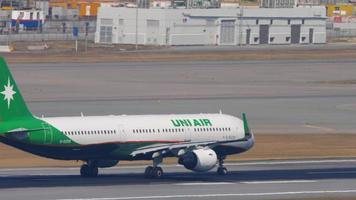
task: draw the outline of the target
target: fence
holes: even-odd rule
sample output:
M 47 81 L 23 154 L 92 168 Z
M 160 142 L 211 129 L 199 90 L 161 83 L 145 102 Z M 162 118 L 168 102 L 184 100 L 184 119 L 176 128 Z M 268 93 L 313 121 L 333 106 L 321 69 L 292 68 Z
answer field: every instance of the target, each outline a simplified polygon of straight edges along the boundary
M 331 30 L 327 30 L 327 37 L 330 38 L 347 37 L 356 37 L 356 29 L 333 29 Z
M 96 29 L 96 21 L 92 20 L 86 20 L 64 21 L 66 20 L 61 21 L 55 20 L 57 21 L 46 21 L 43 27 L 40 27 L 36 30 L 24 30 L 14 31 L 14 29 L 10 35 L 8 27 L 3 27 L 0 31 L 0 42 L 21 41 L 32 41 L 55 40 L 73 40 L 77 39 L 73 36 L 73 27 L 78 27 L 78 39 L 82 40 L 86 39 L 90 40 L 94 40 L 94 37 Z
M 33 34 L 28 33 L 26 34 L 20 34 L 4 35 L 0 35 L 0 42 L 5 43 L 11 42 L 26 41 L 47 41 L 52 40 L 56 41 L 71 40 L 75 40 L 76 38 L 70 33 L 31 33 Z M 88 33 L 87 38 L 87 40 L 94 41 L 94 39 L 95 33 Z M 78 35 L 78 39 L 83 41 L 86 37 L 84 33 Z

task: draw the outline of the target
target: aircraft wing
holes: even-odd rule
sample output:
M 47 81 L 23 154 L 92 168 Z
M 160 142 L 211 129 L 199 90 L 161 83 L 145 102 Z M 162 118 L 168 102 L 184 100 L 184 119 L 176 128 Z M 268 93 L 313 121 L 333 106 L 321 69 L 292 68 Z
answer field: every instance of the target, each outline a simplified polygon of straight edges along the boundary
M 131 156 L 136 156 L 142 154 L 148 154 L 161 153 L 162 155 L 170 153 L 172 153 L 175 155 L 179 156 L 190 150 L 194 149 L 198 147 L 206 147 L 213 148 L 216 146 L 225 144 L 229 143 L 240 142 L 244 142 L 253 136 L 247 136 L 241 139 L 232 140 L 216 141 L 211 141 L 193 142 L 189 142 L 191 141 L 177 143 L 165 144 L 152 145 L 140 148 L 136 150 L 131 153 Z

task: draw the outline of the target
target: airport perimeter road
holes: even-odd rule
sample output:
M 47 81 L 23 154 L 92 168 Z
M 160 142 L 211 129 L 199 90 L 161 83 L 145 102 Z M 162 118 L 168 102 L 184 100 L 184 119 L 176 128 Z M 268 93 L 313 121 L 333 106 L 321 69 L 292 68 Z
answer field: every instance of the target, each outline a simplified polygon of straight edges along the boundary
M 174 165 L 163 166 L 166 173 L 162 179 L 156 180 L 143 179 L 144 166 L 126 167 L 119 167 L 101 170 L 102 175 L 96 178 L 80 178 L 78 168 L 44 168 L 22 169 L 0 169 L 0 187 L 1 199 L 12 200 L 56 200 L 60 199 L 85 200 L 119 200 L 142 199 L 161 199 L 165 200 L 176 199 L 242 199 L 246 200 L 271 199 L 291 199 L 311 197 L 339 197 L 356 197 L 356 160 L 351 159 L 331 160 L 263 161 L 235 163 L 227 163 L 230 173 L 226 176 L 219 176 L 215 172 L 205 173 L 195 173 L 186 170 L 182 167 Z
M 247 112 L 254 131 L 260 133 L 356 133 L 356 66 L 356 60 L 337 60 L 333 61 L 313 60 L 288 60 L 286 61 L 243 61 L 175 62 L 141 62 L 101 63 L 83 64 L 79 63 L 47 64 L 12 64 L 10 68 L 19 84 L 31 110 L 38 116 L 69 116 L 78 115 L 82 112 L 86 115 L 127 114 L 151 114 L 219 112 L 220 108 L 224 113 L 238 115 L 242 112 Z

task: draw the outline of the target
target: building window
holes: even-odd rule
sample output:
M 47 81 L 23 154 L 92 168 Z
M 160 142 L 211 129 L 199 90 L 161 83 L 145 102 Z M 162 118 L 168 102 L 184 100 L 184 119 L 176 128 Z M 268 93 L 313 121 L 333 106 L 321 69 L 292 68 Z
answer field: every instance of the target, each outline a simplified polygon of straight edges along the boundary
M 119 26 L 124 26 L 124 19 L 119 19 Z
M 273 23 L 273 19 L 270 20 L 270 25 L 274 24 Z
M 113 20 L 111 19 L 101 19 L 100 22 L 100 37 L 99 42 L 102 43 L 112 43 L 112 31 Z
M 259 23 L 259 19 L 256 19 L 256 25 L 260 24 Z
M 288 19 L 288 25 L 292 24 L 291 23 L 291 19 Z
M 147 27 L 159 27 L 159 20 L 147 20 L 146 23 L 147 23 Z

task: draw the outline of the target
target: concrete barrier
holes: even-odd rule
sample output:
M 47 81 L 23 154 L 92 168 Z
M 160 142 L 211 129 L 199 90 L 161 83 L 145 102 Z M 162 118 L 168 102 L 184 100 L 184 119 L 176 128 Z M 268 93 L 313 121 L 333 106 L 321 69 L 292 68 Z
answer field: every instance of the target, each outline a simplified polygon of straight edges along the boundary
M 9 45 L 0 45 L 0 52 L 12 52 L 14 50 L 13 46 Z

